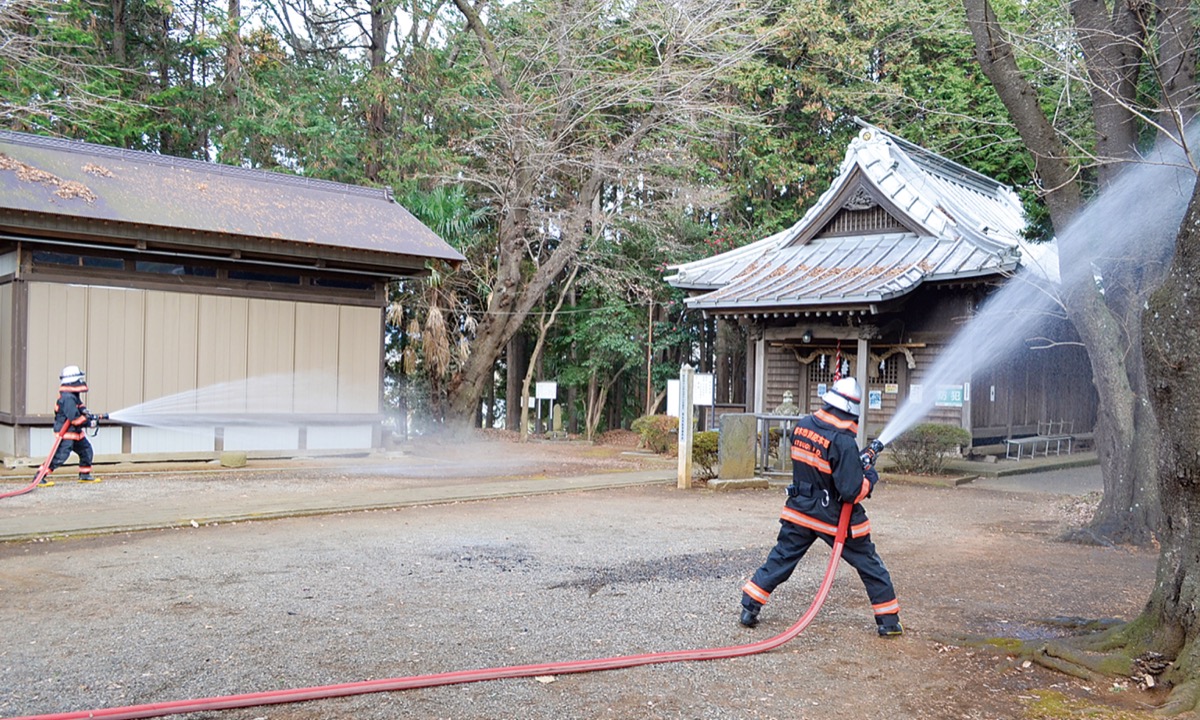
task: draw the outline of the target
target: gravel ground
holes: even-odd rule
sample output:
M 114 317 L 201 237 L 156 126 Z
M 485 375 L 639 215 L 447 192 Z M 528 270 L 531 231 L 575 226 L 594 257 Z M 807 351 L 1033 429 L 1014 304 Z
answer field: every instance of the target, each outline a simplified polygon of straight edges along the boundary
M 737 625 L 739 587 L 772 547 L 782 497 L 778 489 L 717 493 L 665 485 L 120 534 L 98 538 L 0 545 L 0 716 L 62 712 L 518 664 L 576 660 L 666 650 L 717 647 L 762 640 L 785 630 L 806 608 L 820 580 L 828 551 L 816 548 L 774 597 L 755 631 Z M 228 720 L 448 718 L 815 718 L 1019 718 L 1041 692 L 1053 690 L 1087 702 L 1136 709 L 1158 699 L 1131 689 L 1093 687 L 956 642 L 964 633 L 1034 637 L 1057 634 L 1052 616 L 1134 617 L 1153 583 L 1155 555 L 1148 551 L 1064 545 L 1055 537 L 1078 518 L 1078 498 L 980 488 L 937 488 L 884 483 L 869 503 L 877 544 L 897 583 L 907 634 L 899 639 L 877 639 L 861 581 L 843 564 L 826 607 L 803 635 L 776 651 L 739 659 L 675 664 L 537 679 L 518 679 L 187 715 Z

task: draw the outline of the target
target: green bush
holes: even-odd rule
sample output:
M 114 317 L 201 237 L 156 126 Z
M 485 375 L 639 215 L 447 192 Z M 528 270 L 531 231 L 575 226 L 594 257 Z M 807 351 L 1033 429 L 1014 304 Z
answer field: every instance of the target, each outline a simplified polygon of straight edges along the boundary
M 890 444 L 891 458 L 898 472 L 917 474 L 936 474 L 941 473 L 946 456 L 957 449 L 970 443 L 972 437 L 968 431 L 958 426 L 933 423 L 924 423 L 916 426 L 906 432 Z
M 717 477 L 718 459 L 718 443 L 719 433 L 715 431 L 705 431 L 694 434 L 692 448 L 694 468 L 698 470 L 699 479 L 708 480 Z
M 678 426 L 678 418 L 665 415 L 647 415 L 634 420 L 630 428 L 640 436 L 642 447 L 656 453 L 663 454 L 675 454 L 677 444 Z

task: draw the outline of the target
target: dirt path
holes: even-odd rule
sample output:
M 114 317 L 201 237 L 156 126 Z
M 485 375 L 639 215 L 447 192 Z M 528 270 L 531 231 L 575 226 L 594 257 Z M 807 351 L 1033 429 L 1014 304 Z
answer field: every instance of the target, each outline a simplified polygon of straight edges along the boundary
M 505 665 L 740 644 L 780 633 L 804 611 L 819 581 L 827 551 L 816 549 L 772 599 L 755 631 L 737 626 L 738 589 L 773 544 L 781 498 L 777 490 L 726 493 L 647 487 L 135 533 L 95 539 L 0 545 L 0 716 L 58 712 Z M 562 676 L 551 681 L 513 680 L 194 715 L 234 720 L 320 718 L 787 718 L 840 719 L 1072 717 L 1068 701 L 1138 715 L 1160 699 L 1124 683 L 1097 687 L 958 643 L 960 635 L 1047 637 L 1061 632 L 1053 617 L 1133 618 L 1150 592 L 1156 558 L 1152 552 L 1061 544 L 1056 535 L 1080 519 L 1080 501 L 1070 496 L 885 484 L 868 503 L 878 546 L 897 583 L 907 634 L 891 641 L 874 637 L 869 605 L 858 578 L 843 564 L 829 601 L 809 630 L 784 648 L 747 658 Z

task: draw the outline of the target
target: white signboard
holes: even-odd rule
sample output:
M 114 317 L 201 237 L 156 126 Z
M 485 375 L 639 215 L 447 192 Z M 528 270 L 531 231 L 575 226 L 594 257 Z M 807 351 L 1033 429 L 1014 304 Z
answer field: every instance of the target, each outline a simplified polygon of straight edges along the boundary
M 698 374 L 693 377 L 693 406 L 714 406 L 714 392 L 715 386 L 713 374 Z M 668 416 L 679 417 L 679 379 L 667 379 L 667 394 L 666 403 Z
M 535 397 L 540 400 L 555 400 L 557 392 L 557 381 L 536 381 Z
M 710 373 L 704 374 L 697 374 L 693 376 L 693 404 L 697 406 L 714 406 L 715 388 L 714 376 Z
M 679 379 L 668 379 L 667 384 L 666 410 L 668 416 L 675 417 L 679 416 Z

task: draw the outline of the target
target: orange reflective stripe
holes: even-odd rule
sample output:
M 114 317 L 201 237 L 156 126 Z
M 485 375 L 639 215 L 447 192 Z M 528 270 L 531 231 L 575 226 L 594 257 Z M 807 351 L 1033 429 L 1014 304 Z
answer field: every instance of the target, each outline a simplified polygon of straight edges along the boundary
M 856 498 L 855 503 L 860 502 L 867 497 L 871 490 L 870 482 L 865 478 L 864 478 L 860 492 Z
M 770 593 L 768 593 L 751 581 L 748 581 L 742 588 L 743 592 L 761 604 L 765 604 L 770 597 Z
M 835 535 L 837 531 L 837 526 L 816 519 L 785 506 L 781 514 L 781 518 L 785 521 L 829 535 Z
M 873 605 L 873 610 L 875 615 L 882 615 L 898 613 L 900 609 L 897 598 L 887 602 Z
M 88 419 L 86 415 L 81 415 L 81 416 L 70 421 L 70 424 L 76 426 L 82 425 L 87 423 Z
M 814 415 L 823 421 L 841 429 L 848 430 L 856 434 L 858 431 L 858 423 L 853 420 L 842 420 L 834 415 L 822 409 L 815 412 Z
M 792 459 L 814 468 L 827 474 L 832 474 L 832 470 L 828 461 L 817 453 L 810 452 L 793 446 L 791 453 Z
M 78 440 L 83 439 L 84 436 L 82 432 L 65 432 L 61 434 L 63 439 L 74 440 Z
M 867 520 L 862 523 L 855 525 L 850 528 L 850 536 L 855 538 L 869 535 L 871 530 L 870 525 L 870 521 Z

